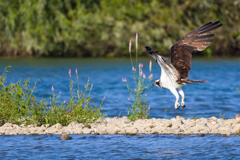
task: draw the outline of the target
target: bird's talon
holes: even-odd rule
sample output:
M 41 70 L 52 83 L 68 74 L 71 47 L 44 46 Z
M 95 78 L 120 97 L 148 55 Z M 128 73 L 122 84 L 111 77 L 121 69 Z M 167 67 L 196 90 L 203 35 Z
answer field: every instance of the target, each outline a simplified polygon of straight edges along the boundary
M 180 104 L 178 103 L 176 104 L 175 105 L 175 109 L 179 109 L 180 108 Z
M 185 104 L 183 102 L 182 104 L 182 108 L 185 108 Z

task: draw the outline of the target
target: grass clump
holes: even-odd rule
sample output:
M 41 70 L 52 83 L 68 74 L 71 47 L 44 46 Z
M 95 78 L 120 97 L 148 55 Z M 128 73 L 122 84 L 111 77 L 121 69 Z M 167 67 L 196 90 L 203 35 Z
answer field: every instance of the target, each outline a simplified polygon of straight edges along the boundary
M 240 128 L 238 131 L 233 134 L 235 135 L 240 135 Z
M 7 122 L 13 123 L 19 125 L 23 123 L 27 125 L 30 124 L 35 124 L 39 126 L 43 124 L 48 124 L 53 125 L 59 123 L 63 125 L 67 125 L 73 121 L 76 121 L 80 123 L 91 123 L 104 116 L 100 111 L 102 107 L 103 99 L 100 103 L 99 107 L 93 106 L 93 102 L 90 95 L 93 85 L 90 86 L 89 79 L 84 87 L 83 91 L 80 93 L 78 77 L 77 71 L 76 69 L 77 81 L 77 89 L 73 90 L 74 83 L 71 79 L 71 70 L 69 70 L 70 84 L 70 90 L 71 94 L 70 96 L 70 100 L 59 103 L 57 103 L 57 99 L 61 96 L 61 91 L 57 94 L 54 93 L 54 88 L 52 85 L 52 90 L 53 94 L 48 100 L 44 99 L 38 102 L 37 97 L 33 95 L 33 92 L 36 87 L 37 81 L 33 87 L 29 86 L 30 79 L 28 79 L 23 82 L 19 81 L 15 83 L 10 83 L 7 87 L 6 82 L 6 72 L 8 72 L 7 68 L 11 66 L 7 66 L 0 78 L 0 126 Z
M 227 120 L 227 118 L 225 118 L 225 113 L 223 114 L 221 113 L 219 114 L 220 116 L 223 120 Z
M 129 43 L 129 50 L 132 67 L 133 75 L 134 75 L 135 87 L 133 91 L 131 90 L 129 84 L 128 86 L 126 78 L 122 78 L 122 81 L 126 83 L 128 91 L 129 91 L 130 95 L 133 100 L 131 106 L 128 106 L 128 115 L 129 119 L 133 121 L 139 119 L 144 119 L 149 118 L 149 114 L 150 106 L 147 105 L 147 98 L 149 94 L 152 89 L 150 86 L 153 75 L 151 73 L 151 68 L 152 64 L 151 60 L 149 64 L 150 76 L 147 78 L 145 77 L 147 76 L 142 72 L 143 64 L 139 63 L 138 68 L 139 73 L 137 75 L 137 69 L 136 71 L 137 66 L 137 62 L 138 46 L 138 34 L 136 34 L 136 68 L 134 68 L 131 53 L 131 40 Z M 148 79 L 148 83 L 147 83 L 144 81 Z M 144 92 L 147 90 L 147 93 Z M 129 100 L 130 100 L 129 96 L 128 99 Z

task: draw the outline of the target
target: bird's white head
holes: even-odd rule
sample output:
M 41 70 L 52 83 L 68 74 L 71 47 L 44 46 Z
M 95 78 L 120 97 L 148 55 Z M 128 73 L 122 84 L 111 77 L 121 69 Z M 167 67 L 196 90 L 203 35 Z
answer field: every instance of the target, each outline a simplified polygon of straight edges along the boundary
M 152 86 L 162 87 L 161 84 L 161 82 L 159 78 L 157 81 L 156 79 L 152 85 L 154 85 Z

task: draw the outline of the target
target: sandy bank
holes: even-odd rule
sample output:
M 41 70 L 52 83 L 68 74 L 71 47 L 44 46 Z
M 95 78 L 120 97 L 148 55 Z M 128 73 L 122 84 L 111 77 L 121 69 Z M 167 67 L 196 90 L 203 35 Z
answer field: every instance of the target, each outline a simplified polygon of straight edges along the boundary
M 60 124 L 56 124 L 52 126 L 47 125 L 39 127 L 35 127 L 34 125 L 25 126 L 23 125 L 19 126 L 11 123 L 6 123 L 0 127 L 0 135 L 25 135 L 38 134 L 42 135 L 47 134 L 64 134 L 62 133 L 71 134 L 126 134 L 134 135 L 139 134 L 216 134 L 229 135 L 234 134 L 240 130 L 240 121 L 235 119 L 226 119 L 228 120 L 220 119 L 215 118 L 217 117 L 194 119 L 184 119 L 183 117 L 177 116 L 176 118 L 168 119 L 157 119 L 155 118 L 143 120 L 139 120 L 132 122 L 125 116 L 121 118 L 105 118 L 94 123 L 89 125 L 73 122 L 67 126 L 63 126 Z

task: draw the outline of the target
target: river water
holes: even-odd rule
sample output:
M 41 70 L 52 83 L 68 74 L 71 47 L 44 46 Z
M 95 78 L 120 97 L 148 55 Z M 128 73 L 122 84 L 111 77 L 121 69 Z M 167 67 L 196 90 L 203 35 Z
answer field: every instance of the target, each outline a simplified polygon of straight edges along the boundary
M 121 159 L 134 158 L 152 159 L 173 158 L 178 159 L 201 158 L 231 158 L 231 156 L 227 157 L 228 153 L 236 158 L 239 154 L 239 147 L 240 141 L 238 137 L 223 137 L 209 136 L 201 137 L 195 136 L 191 137 L 161 136 L 150 135 L 141 137 L 137 136 L 107 135 L 109 136 L 79 136 L 75 135 L 71 141 L 61 141 L 58 136 L 0 136 L 0 148 L 0 155 L 11 159 L 18 156 L 22 159 L 26 159 L 30 157 L 35 157 L 40 159 L 63 158 L 69 159 L 80 158 L 96 158 L 103 159 L 110 158 Z M 82 59 L 40 58 L 38 59 L 0 59 L 0 73 L 8 65 L 13 66 L 8 70 L 12 73 L 7 73 L 7 83 L 16 82 L 16 81 L 31 78 L 31 86 L 35 83 L 37 79 L 40 79 L 34 92 L 38 99 L 47 98 L 52 95 L 51 87 L 53 84 L 55 95 L 61 91 L 61 96 L 59 102 L 67 101 L 70 95 L 68 70 L 72 69 L 72 79 L 76 81 L 75 70 L 76 68 L 79 74 L 80 84 L 86 84 L 88 77 L 93 85 L 93 89 L 91 95 L 97 106 L 105 95 L 102 111 L 107 117 L 122 116 L 126 116 L 128 111 L 127 107 L 133 100 L 128 101 L 129 94 L 125 83 L 122 82 L 122 78 L 126 78 L 132 90 L 134 90 L 134 82 L 130 60 L 126 58 L 102 59 Z M 175 98 L 170 91 L 160 88 L 153 88 L 148 97 L 148 103 L 151 107 L 150 112 L 150 117 L 170 119 L 179 115 L 185 118 L 208 117 L 215 116 L 219 118 L 221 113 L 226 118 L 235 118 L 235 114 L 240 112 L 240 93 L 235 89 L 240 87 L 240 59 L 193 59 L 189 79 L 208 80 L 204 84 L 199 83 L 191 84 L 183 87 L 185 95 L 185 100 L 186 108 L 177 110 L 174 109 Z M 141 58 L 137 61 L 143 63 L 143 72 L 149 77 L 149 62 L 151 57 Z M 153 61 L 152 71 L 154 80 L 159 78 L 160 74 L 160 67 Z
M 60 135 L 25 136 L 23 135 L 17 136 L 0 136 L 0 159 L 10 159 L 8 160 L 17 159 L 240 159 L 240 141 L 239 137 L 235 137 L 233 136 L 227 137 L 208 135 L 204 137 L 198 137 L 197 135 L 187 136 L 165 135 L 142 135 L 134 136 L 112 135 L 72 135 L 72 140 L 65 141 L 60 139 Z

